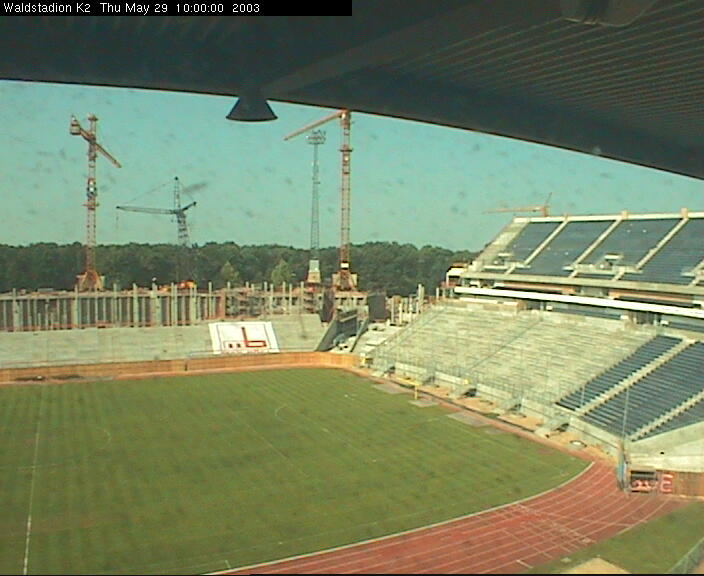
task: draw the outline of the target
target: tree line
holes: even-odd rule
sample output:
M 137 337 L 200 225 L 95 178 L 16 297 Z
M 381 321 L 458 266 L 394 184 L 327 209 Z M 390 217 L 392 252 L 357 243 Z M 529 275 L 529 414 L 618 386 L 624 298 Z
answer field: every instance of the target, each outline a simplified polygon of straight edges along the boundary
M 95 248 L 96 268 L 105 278 L 105 288 L 128 289 L 134 284 L 148 287 L 154 279 L 159 285 L 193 279 L 201 288 L 211 282 L 214 288 L 221 288 L 229 282 L 235 286 L 250 283 L 272 282 L 278 285 L 283 281 L 298 283 L 307 277 L 309 250 L 277 245 L 241 245 L 229 243 L 207 243 L 189 248 L 171 244 L 142 244 L 100 245 Z M 359 289 L 370 291 L 382 291 L 389 295 L 407 295 L 416 291 L 418 284 L 423 284 L 429 294 L 434 291 L 453 262 L 469 262 L 476 254 L 469 251 L 456 251 L 429 245 L 418 248 L 414 245 L 391 242 L 369 242 L 351 246 L 350 257 L 352 272 L 358 274 Z M 37 243 L 26 246 L 0 245 L 0 292 L 22 289 L 32 291 L 44 288 L 59 290 L 73 290 L 77 276 L 85 269 L 83 244 L 76 242 L 71 244 Z M 338 266 L 338 249 L 332 247 L 320 249 L 319 259 L 323 279 L 329 279 Z

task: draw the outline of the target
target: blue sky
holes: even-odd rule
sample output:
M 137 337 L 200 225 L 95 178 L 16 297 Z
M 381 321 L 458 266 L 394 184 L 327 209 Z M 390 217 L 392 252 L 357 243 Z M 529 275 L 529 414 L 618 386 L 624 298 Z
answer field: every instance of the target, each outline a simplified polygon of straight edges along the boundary
M 87 170 L 87 142 L 68 133 L 72 113 L 87 129 L 89 113 L 98 116 L 98 141 L 123 164 L 119 169 L 100 156 L 97 168 L 98 193 L 97 240 L 99 244 L 176 242 L 176 223 L 168 216 L 131 213 L 115 210 L 121 204 L 168 208 L 173 207 L 173 177 L 178 176 L 187 192 L 182 202 L 198 201 L 187 214 L 193 243 L 233 241 L 242 244 L 278 244 L 309 248 L 312 150 L 304 135 L 285 142 L 283 136 L 335 110 L 270 102 L 279 119 L 272 122 L 247 124 L 225 120 L 234 98 L 154 91 L 8 81 L 0 81 L 0 187 L 4 203 L 0 243 L 18 245 L 45 242 L 66 243 L 85 240 L 85 189 Z M 484 134 L 352 112 L 351 241 L 355 243 L 380 240 L 478 251 L 511 219 L 511 214 L 485 214 L 493 208 L 542 204 L 550 192 L 552 214 L 678 211 L 682 206 L 701 211 L 704 190 L 698 180 L 592 156 Z M 328 140 L 320 149 L 320 246 L 337 246 L 339 240 L 340 122 L 332 121 L 323 126 Z

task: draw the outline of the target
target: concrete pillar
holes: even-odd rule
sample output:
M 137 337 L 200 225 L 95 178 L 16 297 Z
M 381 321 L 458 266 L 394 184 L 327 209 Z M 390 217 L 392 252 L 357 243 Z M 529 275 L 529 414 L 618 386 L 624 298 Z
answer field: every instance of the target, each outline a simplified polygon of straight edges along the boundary
M 198 304 L 198 295 L 196 287 L 191 287 L 189 290 L 190 300 L 189 298 L 190 312 L 190 323 L 193 324 L 197 323 L 200 319 Z
M 72 302 L 71 317 L 71 328 L 79 328 L 81 321 L 80 299 L 79 294 L 77 286 L 74 290 L 74 297 Z
M 139 297 L 140 305 L 140 311 L 139 316 L 140 322 L 143 326 L 147 326 L 151 325 L 151 320 L 149 314 L 149 297 L 148 293 Z
M 149 295 L 150 307 L 150 326 L 161 326 L 162 322 L 161 307 L 161 300 L 158 292 L 155 285 L 153 285 Z
M 36 300 L 34 299 L 25 300 L 27 311 L 27 323 L 30 330 L 37 330 L 36 311 Z
M 139 302 L 137 285 L 133 283 L 132 290 L 132 326 L 136 327 L 139 326 Z
M 118 294 L 117 285 L 113 282 L 113 288 L 111 296 L 110 307 L 110 316 L 109 320 L 111 326 L 115 326 L 119 325 L 118 316 L 118 308 L 119 310 L 118 301 Z
M 16 298 L 16 292 L 13 288 L 12 309 L 12 324 L 13 330 L 18 331 L 21 329 L 20 310 L 19 302 Z
M 128 297 L 120 295 L 117 300 L 117 326 L 123 326 L 128 324 L 125 320 L 125 312 L 127 308 L 129 301 Z
M 180 297 L 176 283 L 172 283 L 171 286 L 170 298 L 169 315 L 170 316 L 167 320 L 167 324 L 173 326 L 177 326 L 179 323 L 179 309 Z
M 95 322 L 95 298 L 91 293 L 87 293 L 83 299 L 83 308 L 84 306 L 82 324 L 83 327 L 93 325 Z
M 208 282 L 208 295 L 206 313 L 207 318 L 212 318 L 213 314 L 213 305 L 212 282 Z

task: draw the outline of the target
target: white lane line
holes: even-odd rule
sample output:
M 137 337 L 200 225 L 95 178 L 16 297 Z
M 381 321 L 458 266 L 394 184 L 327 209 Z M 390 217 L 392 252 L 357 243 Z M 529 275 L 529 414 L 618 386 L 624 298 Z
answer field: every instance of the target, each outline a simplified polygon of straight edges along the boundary
M 35 433 L 35 438 L 33 462 L 30 486 L 30 495 L 28 509 L 28 514 L 26 531 L 24 561 L 23 564 L 23 575 L 28 575 L 28 566 L 30 542 L 31 532 L 32 516 L 33 498 L 37 464 L 39 440 L 40 440 L 41 413 L 43 394 L 43 387 L 41 387 L 36 430 Z

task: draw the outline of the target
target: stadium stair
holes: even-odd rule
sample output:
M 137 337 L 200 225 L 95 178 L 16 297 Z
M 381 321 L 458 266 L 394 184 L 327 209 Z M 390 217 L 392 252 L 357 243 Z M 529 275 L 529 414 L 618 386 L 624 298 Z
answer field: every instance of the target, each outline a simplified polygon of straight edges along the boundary
M 702 391 L 671 410 L 640 428 L 630 435 L 630 439 L 635 441 L 645 437 L 662 425 L 688 410 L 701 402 L 704 402 L 704 389 Z
M 701 392 L 703 386 L 701 368 L 704 362 L 704 342 L 691 342 L 654 371 L 636 381 L 620 392 L 581 416 L 582 420 L 612 433 L 629 437 L 645 426 L 674 410 Z
M 494 242 L 490 244 L 487 248 L 476 260 L 480 265 L 480 269 L 495 266 L 494 262 L 499 253 L 504 252 L 507 248 L 518 236 L 528 223 L 527 221 L 521 221 L 513 220 L 499 235 Z
M 623 219 L 621 216 L 613 221 L 613 223 L 602 232 L 571 264 L 574 269 L 570 275 L 570 277 L 576 276 L 580 271 L 576 267 L 595 250 L 613 231 L 613 230 L 619 226 Z
M 687 222 L 689 218 L 683 218 L 652 248 L 636 265 L 636 269 L 640 270 L 669 242 L 672 237 L 676 235 L 679 231 Z
M 537 246 L 535 250 L 525 259 L 524 264 L 527 266 L 551 243 L 554 238 L 558 236 L 569 223 L 569 218 L 565 218 L 552 232 L 541 244 Z
M 674 346 L 649 362 L 620 381 L 619 383 L 600 394 L 584 405 L 574 411 L 577 415 L 581 416 L 598 406 L 607 402 L 612 398 L 644 377 L 651 373 L 692 344 L 692 341 L 682 340 Z

